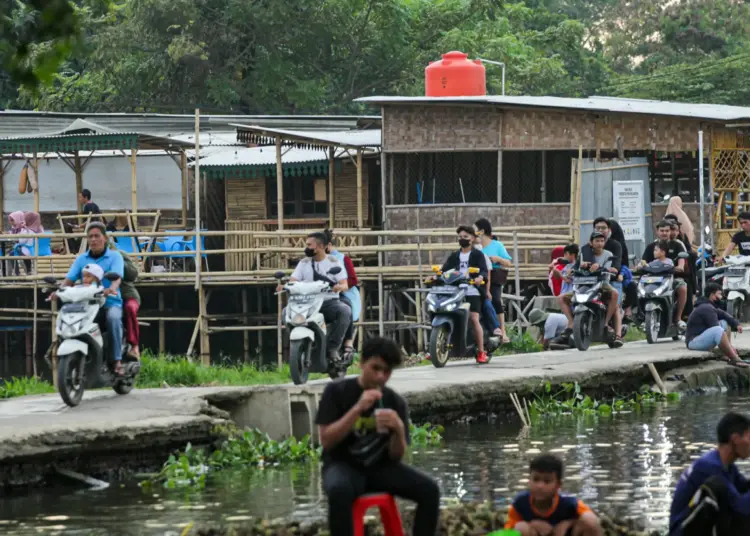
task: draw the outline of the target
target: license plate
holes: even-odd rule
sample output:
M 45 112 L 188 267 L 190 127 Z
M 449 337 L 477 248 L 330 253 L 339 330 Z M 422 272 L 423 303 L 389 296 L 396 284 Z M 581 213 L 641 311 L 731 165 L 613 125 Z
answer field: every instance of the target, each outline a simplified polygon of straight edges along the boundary
M 438 289 L 434 289 L 430 290 L 430 293 L 439 295 L 443 295 L 454 294 L 455 290 L 448 288 L 436 288 Z
M 306 302 L 310 301 L 315 297 L 312 295 L 290 295 L 290 301 L 297 302 Z
M 85 309 L 85 305 L 82 303 L 75 303 L 73 304 L 66 304 L 61 308 L 61 312 L 70 313 L 82 313 Z
M 660 283 L 663 282 L 664 278 L 665 277 L 657 276 L 655 277 L 647 277 L 643 278 L 643 282 L 646 284 Z
M 745 274 L 745 269 L 743 268 L 730 268 L 727 273 L 728 276 L 739 277 L 743 277 Z
M 597 277 L 591 276 L 593 277 L 578 277 L 574 278 L 573 283 L 575 285 L 589 285 L 596 284 L 597 282 Z

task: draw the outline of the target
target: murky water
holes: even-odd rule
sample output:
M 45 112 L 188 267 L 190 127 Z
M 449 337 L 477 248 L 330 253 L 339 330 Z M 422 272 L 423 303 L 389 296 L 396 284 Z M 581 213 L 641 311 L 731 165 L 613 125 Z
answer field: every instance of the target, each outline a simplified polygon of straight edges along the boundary
M 745 412 L 750 406 L 749 396 L 718 395 L 692 398 L 646 410 L 643 414 L 621 414 L 610 417 L 573 418 L 560 417 L 537 426 L 527 433 L 519 433 L 519 426 L 486 422 L 452 426 L 446 431 L 444 447 L 414 452 L 410 461 L 439 479 L 445 501 L 491 500 L 504 508 L 517 492 L 526 488 L 528 459 L 543 450 L 555 451 L 566 460 L 565 491 L 577 494 L 593 508 L 621 517 L 639 518 L 649 529 L 666 529 L 672 491 L 682 469 L 703 452 L 713 447 L 716 421 L 730 408 Z M 0 530 L 5 534 L 93 534 L 178 535 L 188 522 L 241 522 L 249 516 L 280 517 L 325 515 L 325 505 L 317 463 L 284 468 L 235 470 L 215 474 L 206 489 L 198 493 L 160 490 L 154 495 L 145 495 L 133 481 L 103 491 L 41 492 L 0 500 Z M 745 472 L 750 472 L 750 463 L 739 466 Z

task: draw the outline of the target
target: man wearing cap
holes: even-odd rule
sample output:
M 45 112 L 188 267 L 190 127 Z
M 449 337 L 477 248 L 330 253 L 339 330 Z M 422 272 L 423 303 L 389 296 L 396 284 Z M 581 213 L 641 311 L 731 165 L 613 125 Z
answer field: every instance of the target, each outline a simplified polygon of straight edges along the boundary
M 582 269 L 596 272 L 613 257 L 612 253 L 605 249 L 607 238 L 602 232 L 594 231 L 590 236 L 589 243 L 581 246 L 579 257 L 574 270 Z M 602 286 L 602 296 L 607 302 L 607 309 L 605 323 L 611 331 L 609 326 L 610 320 L 614 320 L 614 347 L 620 348 L 623 344 L 621 333 L 622 321 L 618 300 L 619 300 L 619 292 L 610 284 L 605 282 Z M 560 302 L 560 306 L 568 321 L 566 332 L 572 331 L 574 322 L 571 307 L 573 292 L 568 292 Z M 610 265 L 608 271 L 616 275 L 620 271 Z
M 83 269 L 88 265 L 98 265 L 104 274 L 112 271 L 121 277 L 115 281 L 109 281 L 105 276 L 102 281 L 106 298 L 105 304 L 100 313 L 104 315 L 109 346 L 115 364 L 114 369 L 115 374 L 122 375 L 123 369 L 121 364 L 123 331 L 122 322 L 122 301 L 119 289 L 124 273 L 124 266 L 123 257 L 115 250 L 108 248 L 105 224 L 98 222 L 93 222 L 88 225 L 86 232 L 89 249 L 77 257 L 66 276 L 62 286 L 72 286 L 82 278 Z M 56 299 L 54 292 L 49 299 Z
M 541 342 L 545 350 L 549 349 L 551 344 L 570 346 L 571 338 L 564 340 L 561 337 L 567 328 L 568 322 L 566 316 L 560 313 L 548 313 L 536 308 L 530 311 L 528 319 L 530 324 L 540 329 Z

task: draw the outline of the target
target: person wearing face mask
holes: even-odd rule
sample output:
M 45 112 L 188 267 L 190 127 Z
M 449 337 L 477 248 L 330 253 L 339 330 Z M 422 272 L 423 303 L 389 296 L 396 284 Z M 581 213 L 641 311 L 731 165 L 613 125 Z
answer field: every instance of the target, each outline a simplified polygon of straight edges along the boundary
M 331 230 L 327 229 L 325 233 L 327 237 L 327 241 L 326 250 L 327 254 L 337 258 L 343 265 L 347 274 L 347 279 L 348 289 L 340 294 L 340 299 L 349 305 L 351 309 L 352 320 L 345 336 L 343 352 L 347 358 L 354 352 L 353 344 L 355 335 L 355 322 L 359 321 L 361 309 L 361 298 L 358 286 L 359 282 L 357 278 L 353 263 L 350 257 L 338 251 L 336 247 L 336 241 Z
M 450 255 L 442 267 L 441 272 L 445 272 L 452 269 L 457 270 L 468 277 L 470 268 L 479 268 L 479 274 L 473 278 L 475 285 L 470 285 L 466 293 L 466 299 L 470 306 L 471 321 L 478 351 L 475 361 L 479 364 L 489 363 L 488 357 L 484 349 L 483 331 L 480 321 L 480 313 L 482 309 L 482 300 L 479 289 L 484 287 L 480 284 L 487 279 L 488 272 L 484 253 L 473 246 L 475 236 L 473 227 L 462 225 L 457 228 L 458 241 L 460 249 Z
M 326 248 L 328 241 L 327 235 L 322 232 L 310 233 L 306 240 L 305 257 L 299 261 L 289 281 L 302 281 L 306 282 L 323 281 L 330 283 L 334 292 L 342 293 L 348 290 L 347 273 L 342 263 L 335 256 L 326 254 Z M 339 299 L 328 299 L 323 302 L 320 311 L 323 315 L 328 328 L 327 332 L 328 356 L 331 361 L 337 361 L 341 358 L 339 350 L 351 323 L 352 313 L 351 308 Z M 330 270 L 335 266 L 341 267 L 341 272 L 331 275 Z M 276 291 L 280 291 L 283 287 L 279 285 Z

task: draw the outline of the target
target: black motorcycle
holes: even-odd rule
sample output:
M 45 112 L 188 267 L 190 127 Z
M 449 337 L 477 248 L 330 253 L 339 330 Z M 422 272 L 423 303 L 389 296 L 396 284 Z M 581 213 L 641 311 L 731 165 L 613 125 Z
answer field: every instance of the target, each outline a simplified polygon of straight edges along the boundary
M 611 265 L 611 261 L 607 261 L 599 270 L 593 272 L 586 270 L 575 270 L 573 277 L 573 291 L 572 304 L 574 320 L 574 328 L 573 337 L 575 345 L 580 351 L 586 351 L 592 342 L 605 342 L 612 348 L 616 347 L 616 338 L 605 323 L 607 306 L 602 300 L 602 290 L 604 283 L 608 283 L 613 274 L 607 270 Z M 623 324 L 622 332 L 623 338 L 628 330 L 627 325 Z
M 638 269 L 637 273 L 641 275 L 638 286 L 639 309 L 644 313 L 644 329 L 648 343 L 655 344 L 659 338 L 670 337 L 674 340 L 679 340 L 684 333 L 673 320 L 675 312 L 675 298 L 673 289 L 675 265 L 656 261 Z M 688 253 L 679 253 L 679 258 L 688 258 Z
M 478 268 L 469 268 L 469 276 L 464 276 L 459 270 L 450 270 L 442 274 L 436 266 L 432 268 L 437 274 L 436 279 L 424 282 L 432 287 L 426 298 L 428 310 L 432 317 L 432 328 L 429 345 L 430 359 L 433 365 L 438 368 L 444 367 L 450 358 L 467 358 L 476 355 L 476 345 L 470 322 L 470 307 L 466 297 L 469 286 L 474 284 L 473 278 L 478 274 Z M 491 335 L 492 331 L 483 320 L 484 347 L 489 359 L 492 352 L 499 347 L 501 342 L 499 338 Z

